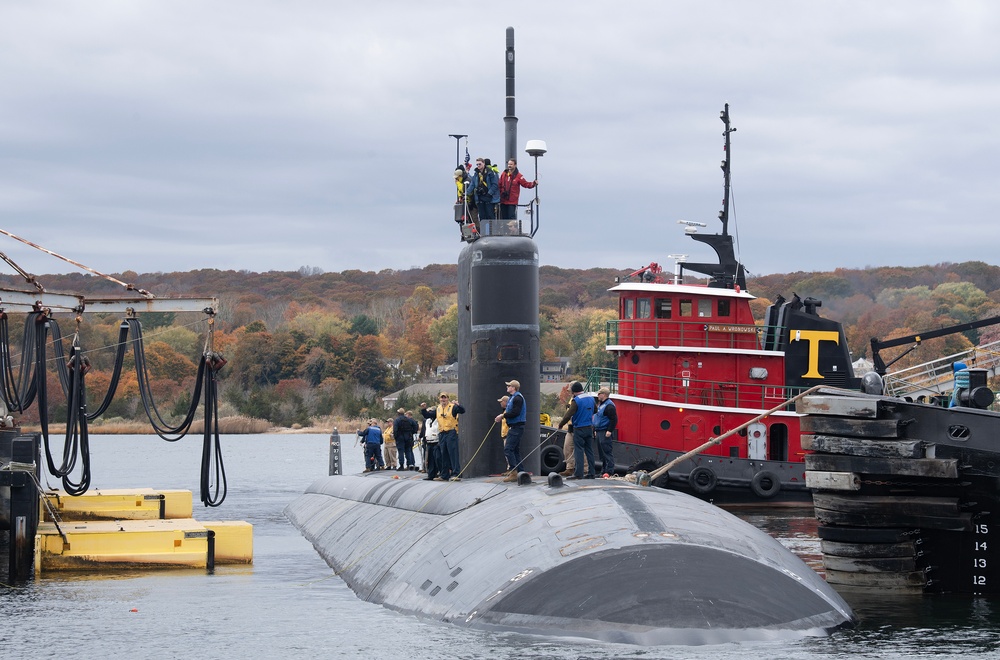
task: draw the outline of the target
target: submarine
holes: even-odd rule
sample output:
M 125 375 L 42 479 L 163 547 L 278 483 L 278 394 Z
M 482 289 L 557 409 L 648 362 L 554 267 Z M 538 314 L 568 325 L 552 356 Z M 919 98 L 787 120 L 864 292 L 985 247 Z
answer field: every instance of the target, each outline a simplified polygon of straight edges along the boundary
M 360 598 L 401 612 L 474 628 L 644 645 L 690 645 L 769 640 L 823 634 L 854 623 L 850 607 L 820 576 L 772 537 L 720 508 L 681 492 L 632 485 L 622 480 L 598 479 L 565 483 L 554 473 L 548 482 L 508 484 L 496 477 L 450 482 L 428 482 L 416 477 L 395 480 L 378 471 L 362 476 L 347 475 L 319 478 L 284 513 Z
M 822 578 L 774 538 L 720 508 L 681 492 L 645 487 L 615 478 L 564 480 L 557 472 L 536 480 L 539 473 L 538 252 L 533 237 L 538 225 L 537 188 L 535 200 L 527 205 L 531 231 L 494 220 L 488 231 L 462 224 L 466 244 L 459 258 L 459 397 L 468 412 L 459 417 L 459 443 L 462 466 L 461 481 L 427 481 L 421 474 L 378 471 L 357 475 L 332 475 L 317 480 L 285 508 L 285 515 L 359 598 L 403 613 L 472 628 L 643 645 L 695 645 L 780 639 L 822 634 L 854 624 L 852 609 Z M 530 413 L 521 447 L 524 462 L 515 482 L 502 480 L 505 466 L 498 429 L 492 423 L 505 380 L 518 379 Z M 513 28 L 507 28 L 507 157 L 511 159 L 516 139 L 513 112 Z M 545 145 L 531 140 L 529 154 L 537 159 Z

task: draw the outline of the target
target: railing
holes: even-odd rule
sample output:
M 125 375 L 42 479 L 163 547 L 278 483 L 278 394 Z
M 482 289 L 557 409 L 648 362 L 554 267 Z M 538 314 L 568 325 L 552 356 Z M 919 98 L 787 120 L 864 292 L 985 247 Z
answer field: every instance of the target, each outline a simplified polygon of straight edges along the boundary
M 473 222 L 467 219 L 473 216 L 468 208 L 462 203 L 455 203 L 455 220 L 460 223 L 463 240 L 470 241 L 489 236 L 520 236 L 533 237 L 538 229 L 538 204 L 535 198 L 527 203 L 517 205 L 516 219 L 500 219 L 500 204 L 494 205 L 495 218 L 491 220 L 486 220 L 477 217 Z M 527 217 L 522 220 L 519 212 L 523 209 Z
M 778 329 L 774 327 L 729 323 L 722 321 L 703 319 L 695 321 L 681 321 L 670 319 L 637 319 L 607 321 L 606 332 L 606 345 L 649 346 L 678 346 L 698 348 L 751 349 L 763 349 L 763 338 L 768 331 Z
M 594 368 L 587 371 L 587 389 L 593 392 L 603 386 L 618 394 L 693 405 L 756 408 L 765 408 L 801 393 L 806 387 L 791 387 L 744 382 L 739 383 L 626 372 L 611 368 Z
M 884 381 L 886 394 L 898 397 L 910 396 L 922 394 L 944 394 L 952 392 L 954 379 L 953 363 L 959 361 L 964 362 L 969 368 L 980 368 L 989 370 L 995 374 L 1000 363 L 1000 341 L 998 341 L 903 369 L 886 374 Z

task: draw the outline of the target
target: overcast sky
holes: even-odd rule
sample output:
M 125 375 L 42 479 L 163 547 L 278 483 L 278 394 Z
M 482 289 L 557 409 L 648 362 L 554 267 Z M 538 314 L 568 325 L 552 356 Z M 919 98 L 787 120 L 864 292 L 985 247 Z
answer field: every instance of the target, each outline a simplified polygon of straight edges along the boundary
M 716 232 L 722 195 L 722 106 L 729 101 L 733 123 L 734 224 L 742 260 L 752 274 L 980 260 L 1000 265 L 1000 220 L 997 210 L 1000 139 L 1000 3 L 988 1 L 634 1 L 434 2 L 250 0 L 139 0 L 62 2 L 4 0 L 0 2 L 0 227 L 106 273 L 203 269 L 294 270 L 306 265 L 326 271 L 400 269 L 455 261 L 461 246 L 452 216 L 455 133 L 469 133 L 471 155 L 504 160 L 505 27 L 515 27 L 518 149 L 529 139 L 545 140 L 550 152 L 539 160 L 541 226 L 536 238 L 542 265 L 635 268 L 680 252 L 705 261 L 707 248 L 684 237 L 678 219 L 706 222 Z M 0 236 L 0 249 L 32 273 L 75 272 L 76 268 Z M 521 170 L 533 176 L 532 160 L 521 153 Z

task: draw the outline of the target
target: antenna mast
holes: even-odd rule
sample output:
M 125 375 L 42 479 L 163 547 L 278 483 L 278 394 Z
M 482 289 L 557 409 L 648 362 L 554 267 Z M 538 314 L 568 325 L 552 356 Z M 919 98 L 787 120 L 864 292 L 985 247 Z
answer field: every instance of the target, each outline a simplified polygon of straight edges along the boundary
M 506 73 L 506 95 L 505 99 L 506 113 L 504 118 L 505 134 L 505 159 L 502 165 L 505 167 L 508 160 L 516 159 L 517 143 L 517 118 L 515 114 L 515 63 L 514 40 L 514 27 L 507 27 L 506 33 L 505 69 Z
M 725 126 L 724 134 L 725 142 L 724 150 L 725 157 L 721 164 L 724 176 L 724 190 L 723 207 L 719 214 L 719 217 L 722 223 L 722 234 L 728 236 L 729 206 L 731 179 L 730 161 L 731 149 L 730 133 L 736 131 L 736 128 L 732 128 L 730 123 L 729 108 L 729 104 L 725 102 L 724 109 L 720 114 L 720 118 L 723 122 Z

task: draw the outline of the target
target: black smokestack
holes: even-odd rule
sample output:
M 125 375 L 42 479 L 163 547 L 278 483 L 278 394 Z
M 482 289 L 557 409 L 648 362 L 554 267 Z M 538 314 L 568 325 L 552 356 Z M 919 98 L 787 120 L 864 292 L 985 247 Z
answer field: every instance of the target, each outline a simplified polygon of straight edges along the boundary
M 514 28 L 509 26 L 506 30 L 506 114 L 504 119 L 505 131 L 505 159 L 503 165 L 512 158 L 516 158 L 517 144 L 517 118 L 515 114 L 515 83 Z

